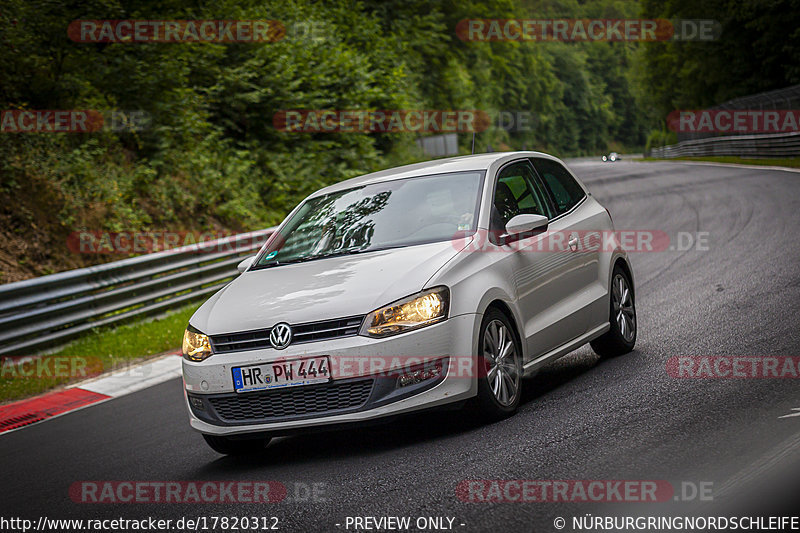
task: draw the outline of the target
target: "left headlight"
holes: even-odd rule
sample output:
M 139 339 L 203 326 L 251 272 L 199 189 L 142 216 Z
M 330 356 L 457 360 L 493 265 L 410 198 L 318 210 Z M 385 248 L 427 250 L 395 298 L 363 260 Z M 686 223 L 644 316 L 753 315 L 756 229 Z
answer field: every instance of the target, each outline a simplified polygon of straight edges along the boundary
M 210 340 L 208 336 L 200 332 L 190 325 L 189 325 L 184 333 L 182 348 L 183 357 L 191 361 L 199 362 L 205 360 L 213 354 L 211 347 Z
M 448 287 L 435 287 L 402 299 L 368 314 L 363 322 L 359 335 L 374 337 L 384 337 L 401 333 L 434 324 L 446 319 L 448 315 L 450 294 Z

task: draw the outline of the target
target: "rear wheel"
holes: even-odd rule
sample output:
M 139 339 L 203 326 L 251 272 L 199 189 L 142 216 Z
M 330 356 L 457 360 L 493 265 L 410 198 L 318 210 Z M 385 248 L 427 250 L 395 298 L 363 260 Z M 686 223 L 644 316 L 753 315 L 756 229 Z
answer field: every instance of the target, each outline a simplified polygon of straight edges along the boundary
M 271 439 L 269 438 L 245 439 L 234 439 L 227 437 L 203 434 L 203 437 L 208 445 L 215 451 L 224 455 L 235 455 L 254 454 L 264 451 Z
M 611 357 L 624 354 L 633 350 L 636 341 L 637 327 L 634 292 L 632 284 L 628 276 L 621 267 L 615 266 L 613 271 L 610 294 L 610 328 L 608 332 L 594 340 L 590 343 L 593 350 L 602 357 Z
M 513 414 L 519 407 L 522 383 L 521 349 L 509 319 L 497 309 L 490 308 L 484 316 L 481 327 L 478 360 L 478 394 L 476 400 L 478 411 L 488 420 L 500 420 Z

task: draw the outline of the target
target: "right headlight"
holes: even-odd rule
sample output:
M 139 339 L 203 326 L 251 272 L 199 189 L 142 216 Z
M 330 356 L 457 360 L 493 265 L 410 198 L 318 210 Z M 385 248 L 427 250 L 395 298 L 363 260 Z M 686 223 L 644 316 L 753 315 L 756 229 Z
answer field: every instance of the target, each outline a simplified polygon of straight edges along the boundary
M 189 325 L 184 333 L 182 348 L 183 357 L 191 361 L 199 362 L 204 360 L 213 355 L 209 337 L 193 327 Z
M 359 335 L 374 337 L 385 337 L 428 326 L 446 319 L 448 315 L 449 305 L 449 289 L 445 287 L 435 287 L 402 299 L 368 314 L 363 322 Z

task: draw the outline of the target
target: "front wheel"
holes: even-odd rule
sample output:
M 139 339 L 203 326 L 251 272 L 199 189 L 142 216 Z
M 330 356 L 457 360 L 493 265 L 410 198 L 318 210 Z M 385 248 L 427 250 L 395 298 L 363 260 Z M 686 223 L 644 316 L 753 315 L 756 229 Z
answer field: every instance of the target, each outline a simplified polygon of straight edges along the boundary
M 610 330 L 590 343 L 593 350 L 602 357 L 611 357 L 624 354 L 633 350 L 635 344 L 637 332 L 637 323 L 634 294 L 632 283 L 622 268 L 615 266 L 613 271 L 610 294 Z
M 227 437 L 203 434 L 203 437 L 208 445 L 215 451 L 224 455 L 234 455 L 255 454 L 263 451 L 271 440 L 270 438 L 244 439 L 234 439 Z
M 478 360 L 478 394 L 475 400 L 479 413 L 489 420 L 500 420 L 513 414 L 519 406 L 522 386 L 521 350 L 510 321 L 502 312 L 491 307 L 484 316 L 481 327 Z

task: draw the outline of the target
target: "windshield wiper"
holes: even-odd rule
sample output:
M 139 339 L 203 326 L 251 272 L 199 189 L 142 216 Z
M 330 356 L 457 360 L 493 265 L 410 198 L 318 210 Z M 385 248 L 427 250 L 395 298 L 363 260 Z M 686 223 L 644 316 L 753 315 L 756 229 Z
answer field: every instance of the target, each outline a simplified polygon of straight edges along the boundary
M 352 248 L 350 249 L 337 250 L 329 253 L 312 256 L 313 259 L 322 258 L 333 257 L 345 255 L 357 254 L 362 253 L 374 250 L 370 250 L 358 248 Z
M 328 253 L 305 256 L 283 261 L 278 260 L 262 265 L 258 265 L 251 270 L 255 270 L 283 265 L 300 263 L 320 259 L 348 255 L 363 253 L 371 250 L 355 248 L 339 250 Z

